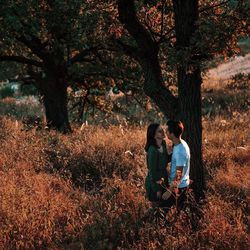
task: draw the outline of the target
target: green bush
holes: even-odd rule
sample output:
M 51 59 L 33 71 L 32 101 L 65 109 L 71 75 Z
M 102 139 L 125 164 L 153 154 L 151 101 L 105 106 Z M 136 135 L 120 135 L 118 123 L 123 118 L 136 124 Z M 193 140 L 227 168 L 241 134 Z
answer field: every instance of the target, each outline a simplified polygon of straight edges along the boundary
M 38 91 L 36 87 L 33 85 L 22 85 L 21 88 L 21 93 L 23 96 L 34 95 L 38 95 Z
M 13 97 L 15 92 L 10 86 L 7 86 L 0 89 L 0 98 L 5 99 L 3 98 L 9 97 Z

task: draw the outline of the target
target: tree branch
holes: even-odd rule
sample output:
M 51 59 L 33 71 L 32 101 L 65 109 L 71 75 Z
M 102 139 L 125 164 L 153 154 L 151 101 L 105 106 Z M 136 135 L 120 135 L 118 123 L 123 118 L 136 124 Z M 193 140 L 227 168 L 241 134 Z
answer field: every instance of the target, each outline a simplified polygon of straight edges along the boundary
M 137 48 L 130 45 L 126 44 L 120 39 L 115 39 L 115 42 L 122 47 L 122 48 L 126 55 L 127 54 L 129 56 L 130 56 L 135 59 L 138 59 L 138 55 L 137 50 L 138 50 Z
M 135 7 L 134 0 L 117 0 L 118 5 L 119 19 L 122 24 L 123 24 L 130 34 L 136 41 L 140 50 L 143 50 L 143 52 L 149 55 L 154 52 L 158 50 L 158 46 L 152 38 L 150 33 L 139 21 L 135 11 Z
M 160 44 L 164 42 L 169 42 L 171 39 L 177 37 L 174 35 L 168 37 L 169 34 L 174 31 L 174 28 L 172 28 L 165 33 L 166 34 L 159 35 L 158 33 L 158 35 L 160 38 L 157 43 L 158 44 Z
M 229 0 L 222 2 L 216 5 L 212 5 L 207 7 L 200 10 L 199 13 L 201 13 L 209 10 L 214 9 L 223 5 L 229 2 Z
M 161 29 L 160 33 L 161 37 L 163 36 L 164 22 L 164 12 L 166 1 L 167 0 L 162 0 L 162 4 L 161 8 L 162 6 L 161 11 Z
M 11 61 L 19 63 L 28 64 L 26 65 L 31 65 L 39 67 L 42 67 L 44 63 L 36 61 L 31 59 L 25 58 L 27 57 L 17 56 L 12 56 L 4 55 L 0 55 L 0 61 Z
M 71 58 L 68 63 L 71 64 L 73 64 L 77 62 L 83 62 L 87 60 L 90 61 L 85 57 L 87 56 L 93 52 L 96 51 L 103 49 L 102 47 L 98 46 L 94 46 L 92 47 L 91 47 L 80 52 L 76 55 Z
M 21 37 L 16 37 L 17 40 L 22 43 L 26 46 L 37 56 L 42 60 L 44 60 L 48 59 L 49 52 L 44 50 L 47 45 L 48 44 L 43 44 L 40 40 L 40 39 L 34 36 L 30 36 L 31 39 L 28 39 L 28 38 L 24 36 L 19 36 Z
M 149 34 L 151 35 L 152 39 L 156 44 L 157 42 L 155 36 L 156 35 L 158 35 L 158 33 L 153 30 L 152 27 L 152 25 L 153 27 L 152 22 L 149 16 L 147 15 L 146 14 L 145 24 L 148 29 Z M 148 23 L 147 21 L 148 19 Z

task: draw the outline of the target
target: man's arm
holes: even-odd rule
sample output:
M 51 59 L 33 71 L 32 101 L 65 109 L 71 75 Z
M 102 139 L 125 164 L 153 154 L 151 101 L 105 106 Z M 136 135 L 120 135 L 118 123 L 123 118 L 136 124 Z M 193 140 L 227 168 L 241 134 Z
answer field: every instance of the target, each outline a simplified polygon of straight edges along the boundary
M 180 182 L 182 177 L 183 177 L 183 172 L 184 166 L 177 166 L 176 169 L 176 181 L 179 183 Z
M 176 170 L 175 166 L 172 166 L 171 164 L 169 179 L 169 185 L 171 185 L 174 180 L 176 176 Z
M 181 154 L 182 153 L 177 153 L 175 157 L 176 165 L 175 167 L 171 166 L 169 181 L 170 186 L 171 185 L 173 181 L 177 181 L 178 185 L 183 175 L 183 170 L 186 165 L 186 159 L 185 155 Z
M 172 176 L 170 178 L 171 182 L 169 182 L 171 187 L 176 186 L 178 186 L 180 182 L 183 175 L 183 171 L 184 167 L 182 166 L 177 166 L 176 169 L 176 171 L 173 171 L 171 168 L 171 172 Z

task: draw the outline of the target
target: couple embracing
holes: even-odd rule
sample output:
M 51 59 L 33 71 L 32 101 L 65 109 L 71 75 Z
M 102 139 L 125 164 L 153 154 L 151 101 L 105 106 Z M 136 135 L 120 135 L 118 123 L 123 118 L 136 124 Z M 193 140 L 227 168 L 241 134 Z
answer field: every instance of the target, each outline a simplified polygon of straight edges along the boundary
M 190 150 L 188 145 L 181 137 L 184 130 L 184 126 L 181 121 L 177 121 L 169 120 L 167 123 L 167 127 L 166 132 L 168 139 L 172 141 L 173 145 L 172 149 L 167 145 L 164 139 L 166 134 L 160 124 L 150 124 L 147 131 L 147 140 L 145 150 L 147 153 L 147 163 L 148 173 L 145 180 L 146 196 L 149 201 L 151 201 L 153 207 L 162 207 L 169 208 L 174 205 L 177 205 L 177 210 L 182 209 L 186 199 L 186 193 L 190 183 L 189 175 L 190 167 Z M 171 162 L 170 171 L 167 171 L 167 166 L 169 162 Z

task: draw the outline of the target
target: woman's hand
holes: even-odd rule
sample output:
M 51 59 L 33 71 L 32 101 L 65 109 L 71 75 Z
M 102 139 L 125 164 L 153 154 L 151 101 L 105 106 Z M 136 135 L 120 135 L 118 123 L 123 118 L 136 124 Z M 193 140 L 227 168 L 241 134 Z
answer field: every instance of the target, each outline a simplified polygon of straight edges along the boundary
M 157 198 L 160 199 L 161 199 L 162 196 L 162 192 L 161 191 L 157 191 Z
M 155 182 L 160 185 L 162 184 L 162 180 L 160 180 Z
M 172 145 L 170 146 L 167 142 L 166 147 L 168 155 L 171 155 L 173 152 L 173 146 Z
M 156 181 L 157 184 L 162 185 L 163 181 L 164 183 L 164 178 L 159 179 L 161 180 Z

